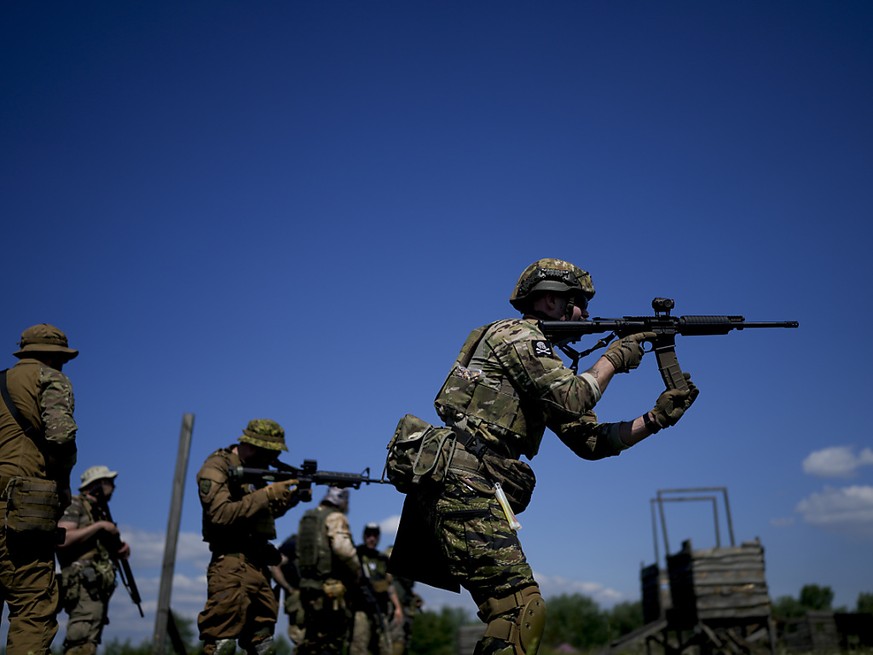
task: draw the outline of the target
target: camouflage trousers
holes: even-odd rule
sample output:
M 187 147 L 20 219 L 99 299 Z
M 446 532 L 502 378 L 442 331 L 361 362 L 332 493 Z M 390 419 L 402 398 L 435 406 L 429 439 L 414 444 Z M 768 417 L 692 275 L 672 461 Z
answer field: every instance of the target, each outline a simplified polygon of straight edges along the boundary
M 212 652 L 217 641 L 226 639 L 237 640 L 240 646 L 248 652 L 257 643 L 273 636 L 278 614 L 279 604 L 271 586 L 269 572 L 264 565 L 249 561 L 244 555 L 229 554 L 214 556 L 207 570 L 207 601 L 204 609 L 198 616 L 198 626 L 201 640 L 205 643 L 204 652 Z
M 296 655 L 339 655 L 344 652 L 350 637 L 352 617 L 343 597 L 329 597 L 320 589 L 302 588 L 301 594 L 304 616 L 303 641 L 297 645 Z
M 8 606 L 9 623 L 6 647 L 6 655 L 50 655 L 50 646 L 58 630 L 57 617 L 59 602 L 59 592 L 55 572 L 54 546 L 52 536 L 40 533 L 32 537 L 25 537 L 9 532 L 0 524 L 0 612 L 4 604 Z
M 515 531 L 510 528 L 507 518 L 494 496 L 491 483 L 477 473 L 451 470 L 438 490 L 420 494 L 417 501 L 427 521 L 432 527 L 448 566 L 448 570 L 471 595 L 476 604 L 480 605 L 489 598 L 502 598 L 520 590 L 537 584 Z
M 372 617 L 367 611 L 354 611 L 352 635 L 349 650 L 349 655 L 391 655 L 391 634 L 383 628 L 381 617 Z
M 67 655 L 90 655 L 97 652 L 97 647 L 101 642 L 103 630 L 108 623 L 108 604 L 116 585 L 114 569 L 110 561 L 103 561 L 96 564 L 89 561 L 78 561 L 62 570 L 61 579 L 62 605 L 69 616 L 62 651 Z

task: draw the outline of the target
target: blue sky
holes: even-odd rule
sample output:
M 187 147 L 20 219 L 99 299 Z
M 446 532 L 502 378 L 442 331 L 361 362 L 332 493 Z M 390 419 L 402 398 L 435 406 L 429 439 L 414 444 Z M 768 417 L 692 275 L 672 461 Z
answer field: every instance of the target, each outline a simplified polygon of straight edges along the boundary
M 193 618 L 205 600 L 205 565 L 193 476 L 208 453 L 234 441 L 249 418 L 272 417 L 289 431 L 289 464 L 315 457 L 324 469 L 380 472 L 394 424 L 407 411 L 435 421 L 432 400 L 470 328 L 514 314 L 506 300 L 521 269 L 539 257 L 565 257 L 591 272 L 598 292 L 590 313 L 605 317 L 648 313 L 653 296 L 674 296 L 679 314 L 743 314 L 750 320 L 800 320 L 800 330 L 745 332 L 710 338 L 680 338 L 679 358 L 702 390 L 696 406 L 678 426 L 609 461 L 578 461 L 549 433 L 533 464 L 539 483 L 520 536 L 546 594 L 585 592 L 603 605 L 639 599 L 639 568 L 655 559 L 649 503 L 659 488 L 726 486 L 737 541 L 761 538 L 771 596 L 794 595 L 807 583 L 832 586 L 838 604 L 853 608 L 859 592 L 873 592 L 873 444 L 869 432 L 870 295 L 873 180 L 873 6 L 862 2 L 351 2 L 5 3 L 0 11 L 0 180 L 6 289 L 0 328 L 9 366 L 21 329 L 39 321 L 59 325 L 82 354 L 67 369 L 76 389 L 80 461 L 74 475 L 99 462 L 120 471 L 113 510 L 129 542 L 147 613 L 141 620 L 121 589 L 113 601 L 106 639 L 150 637 L 182 414 L 196 414 L 172 607 Z M 615 380 L 597 409 L 603 420 L 628 420 L 651 408 L 662 386 L 652 357 L 638 371 Z M 388 546 L 403 497 L 388 487 L 354 492 L 349 516 L 356 537 L 369 520 L 383 523 Z M 667 508 L 672 550 L 686 537 L 701 548 L 714 545 L 711 511 L 705 503 L 674 503 Z M 424 589 L 429 605 L 471 605 L 467 598 Z M 278 521 L 283 537 L 294 530 L 303 508 Z

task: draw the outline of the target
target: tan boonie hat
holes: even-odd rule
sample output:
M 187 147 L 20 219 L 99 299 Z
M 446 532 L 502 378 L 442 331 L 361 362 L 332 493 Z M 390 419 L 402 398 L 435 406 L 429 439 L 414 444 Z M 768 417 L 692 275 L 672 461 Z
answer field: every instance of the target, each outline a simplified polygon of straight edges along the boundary
M 42 352 L 64 355 L 68 360 L 76 357 L 80 351 L 68 347 L 67 335 L 55 326 L 45 323 L 30 326 L 22 332 L 18 350 L 14 354 L 17 358 L 26 358 L 29 354 Z
M 87 468 L 81 476 L 81 484 L 78 489 L 81 491 L 96 481 L 106 479 L 112 480 L 118 475 L 118 471 L 111 471 L 107 466 L 101 465 L 98 465 Z
M 288 451 L 285 441 L 285 431 L 277 422 L 267 419 L 254 419 L 249 422 L 243 433 L 238 439 L 239 442 L 246 443 L 269 450 Z

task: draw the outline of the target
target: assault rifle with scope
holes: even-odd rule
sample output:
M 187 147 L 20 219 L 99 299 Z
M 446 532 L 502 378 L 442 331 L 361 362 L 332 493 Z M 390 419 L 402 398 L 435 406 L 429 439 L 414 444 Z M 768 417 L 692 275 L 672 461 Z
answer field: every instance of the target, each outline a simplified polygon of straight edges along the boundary
M 272 469 L 254 468 L 242 466 L 231 468 L 228 473 L 230 479 L 266 484 L 278 481 L 296 480 L 299 489 L 309 489 L 313 485 L 325 485 L 338 487 L 359 489 L 362 484 L 386 484 L 387 481 L 371 477 L 369 466 L 360 473 L 340 472 L 319 470 L 317 460 L 304 460 L 303 465 L 299 468 L 277 461 Z
M 688 386 L 678 362 L 675 350 L 675 335 L 702 336 L 723 335 L 733 330 L 768 328 L 797 328 L 800 324 L 796 321 L 748 322 L 740 315 L 708 315 L 670 316 L 675 304 L 673 299 L 659 297 L 651 301 L 655 316 L 627 316 L 620 318 L 594 318 L 578 321 L 540 321 L 539 325 L 544 335 L 548 339 L 571 359 L 571 369 L 577 373 L 579 360 L 594 351 L 605 346 L 614 338 L 642 332 L 653 332 L 657 336 L 650 340 L 655 354 L 660 372 L 667 389 L 679 389 L 686 390 Z M 580 352 L 568 345 L 579 340 L 587 334 L 611 333 L 587 350 Z

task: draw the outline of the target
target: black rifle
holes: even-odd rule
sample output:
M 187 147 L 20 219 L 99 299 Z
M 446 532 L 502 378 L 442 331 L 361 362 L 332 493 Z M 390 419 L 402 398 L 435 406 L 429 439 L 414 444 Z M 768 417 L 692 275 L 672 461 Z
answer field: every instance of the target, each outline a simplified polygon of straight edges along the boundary
M 378 620 L 381 634 L 376 635 L 376 639 L 377 645 L 383 638 L 387 645 L 387 649 L 390 653 L 392 646 L 389 621 L 385 614 L 384 609 L 375 590 L 369 570 L 359 549 L 358 556 L 361 564 L 362 582 L 359 588 L 360 595 L 366 608 L 369 608 L 369 614 L 374 618 Z M 381 650 L 376 647 L 375 652 Z
M 109 553 L 121 581 L 132 601 L 137 607 L 141 617 L 145 617 L 141 605 L 142 601 L 132 570 L 127 559 L 118 556 L 117 554 L 123 543 L 119 535 L 101 531 L 100 538 Z M 111 515 L 107 500 L 99 485 L 93 493 L 95 500 L 95 519 L 108 521 L 116 525 Z
M 579 359 L 606 345 L 614 338 L 642 332 L 654 332 L 657 336 L 651 341 L 660 372 L 667 389 L 688 389 L 687 384 L 675 354 L 675 336 L 724 335 L 731 331 L 756 328 L 798 328 L 800 323 L 793 321 L 747 322 L 743 316 L 692 315 L 676 317 L 669 315 L 675 304 L 672 298 L 656 298 L 651 301 L 655 316 L 627 316 L 616 319 L 594 317 L 588 320 L 574 321 L 540 321 L 539 325 L 544 335 L 566 354 L 572 361 L 571 369 L 577 373 Z M 585 334 L 612 333 L 584 352 L 577 351 L 567 344 L 580 340 Z
M 369 466 L 360 473 L 339 472 L 318 470 L 317 460 L 304 460 L 302 467 L 294 467 L 279 461 L 275 462 L 274 469 L 253 468 L 242 466 L 232 468 L 227 472 L 230 479 L 266 484 L 278 481 L 296 480 L 299 489 L 309 489 L 313 485 L 326 485 L 338 487 L 359 489 L 362 484 L 387 484 L 384 480 L 371 478 Z

